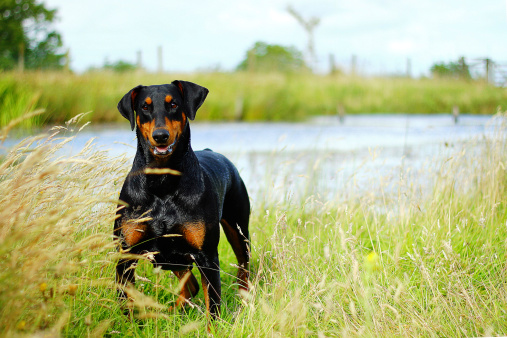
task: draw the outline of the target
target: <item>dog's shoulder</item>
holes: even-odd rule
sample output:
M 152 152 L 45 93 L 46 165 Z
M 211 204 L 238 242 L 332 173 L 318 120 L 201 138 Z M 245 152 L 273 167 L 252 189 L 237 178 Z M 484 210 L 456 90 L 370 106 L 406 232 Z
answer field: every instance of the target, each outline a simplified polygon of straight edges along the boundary
M 213 172 L 218 173 L 226 171 L 228 172 L 236 170 L 231 161 L 225 156 L 219 153 L 213 151 L 207 148 L 201 151 L 196 151 L 195 154 L 197 158 L 202 169 L 207 172 Z

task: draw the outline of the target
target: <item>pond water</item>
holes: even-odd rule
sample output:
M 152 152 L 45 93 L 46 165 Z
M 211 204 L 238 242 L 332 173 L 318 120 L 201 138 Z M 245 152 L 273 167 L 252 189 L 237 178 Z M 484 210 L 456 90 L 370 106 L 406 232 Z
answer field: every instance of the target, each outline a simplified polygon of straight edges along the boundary
M 290 194 L 292 198 L 303 197 L 310 193 L 317 193 L 330 198 L 345 196 L 353 191 L 357 193 L 368 191 L 372 180 L 382 177 L 400 175 L 401 169 L 409 167 L 417 169 L 435 162 L 435 158 L 443 156 L 459 147 L 466 141 L 483 135 L 492 131 L 491 116 L 461 115 L 457 124 L 451 115 L 358 115 L 346 117 L 342 124 L 336 117 L 318 117 L 303 123 L 203 123 L 193 120 L 190 126 L 193 150 L 210 148 L 227 156 L 237 165 L 254 200 L 260 203 L 265 199 L 281 199 Z M 90 138 L 96 138 L 94 143 L 108 150 L 111 156 L 123 154 L 133 157 L 135 152 L 135 133 L 129 129 L 129 125 L 126 120 L 124 124 L 88 126 L 79 133 L 70 145 L 75 150 L 81 149 Z M 416 181 L 425 177 L 415 176 Z

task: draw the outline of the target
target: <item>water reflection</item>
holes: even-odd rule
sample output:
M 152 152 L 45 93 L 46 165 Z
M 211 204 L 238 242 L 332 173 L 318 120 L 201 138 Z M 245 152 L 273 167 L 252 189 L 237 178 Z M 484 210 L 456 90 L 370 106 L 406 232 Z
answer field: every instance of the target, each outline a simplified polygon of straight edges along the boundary
M 413 175 L 408 178 L 414 182 L 424 181 L 424 173 L 436 163 L 435 157 L 444 157 L 464 145 L 469 140 L 491 132 L 490 116 L 461 116 L 457 125 L 451 115 L 420 116 L 408 115 L 364 115 L 347 117 L 342 125 L 336 117 L 320 117 L 304 123 L 207 123 L 191 122 L 192 145 L 194 150 L 210 148 L 227 156 L 236 164 L 244 179 L 255 203 L 286 199 L 288 194 L 294 202 L 306 198 L 311 194 L 319 194 L 324 199 L 345 198 L 353 194 L 370 193 L 372 181 L 383 180 L 394 182 L 402 175 Z M 95 137 L 95 144 L 108 150 L 111 156 L 126 154 L 133 157 L 135 152 L 135 133 L 129 130 L 128 123 L 113 125 L 90 126 L 79 132 L 68 148 L 69 152 L 81 149 L 90 138 Z M 392 185 L 386 185 L 384 193 L 394 189 Z M 9 140 L 11 145 L 16 140 Z

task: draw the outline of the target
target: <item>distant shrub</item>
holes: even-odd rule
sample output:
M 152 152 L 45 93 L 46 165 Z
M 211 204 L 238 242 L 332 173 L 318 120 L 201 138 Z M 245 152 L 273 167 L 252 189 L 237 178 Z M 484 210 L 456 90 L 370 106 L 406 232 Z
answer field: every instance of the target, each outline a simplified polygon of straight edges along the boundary
M 103 66 L 98 68 L 96 67 L 92 67 L 88 70 L 93 72 L 96 71 L 100 71 L 104 70 L 119 73 L 131 72 L 137 69 L 137 65 L 130 63 L 126 61 L 120 60 L 112 63 L 106 60 Z
M 279 45 L 272 45 L 262 42 L 256 42 L 254 46 L 247 51 L 245 59 L 237 66 L 237 70 L 243 71 L 266 72 L 293 72 L 306 70 L 308 69 L 303 59 L 302 53 L 294 47 L 287 47 Z
M 136 69 L 137 68 L 134 64 L 121 60 L 118 61 L 114 63 L 106 63 L 103 68 L 111 70 L 117 72 L 123 72 L 132 71 Z
M 466 63 L 464 57 L 462 57 L 456 62 L 442 63 L 444 62 L 434 64 L 430 69 L 431 72 L 434 77 L 443 77 L 450 78 L 463 79 L 468 80 L 472 78 L 469 70 L 469 66 Z

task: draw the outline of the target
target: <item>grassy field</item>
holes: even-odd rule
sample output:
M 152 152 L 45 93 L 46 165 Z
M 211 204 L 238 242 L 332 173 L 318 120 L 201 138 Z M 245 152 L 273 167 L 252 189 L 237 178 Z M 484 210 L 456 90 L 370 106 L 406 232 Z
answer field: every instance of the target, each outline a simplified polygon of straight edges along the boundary
M 252 292 L 241 297 L 237 293 L 233 252 L 224 239 L 220 244 L 223 299 L 222 318 L 211 327 L 213 335 L 234 337 L 251 336 L 387 336 L 488 336 L 507 335 L 507 183 L 506 126 L 502 125 L 497 134 L 470 141 L 467 146 L 445 159 L 430 174 L 429 193 L 420 195 L 421 187 L 398 177 L 396 194 L 385 194 L 383 178 L 372 179 L 371 194 L 340 200 L 323 200 L 317 191 L 310 190 L 305 200 L 269 201 L 269 195 L 260 203 L 254 201 L 251 220 L 252 266 Z M 131 321 L 124 316 L 116 300 L 113 269 L 118 256 L 112 234 L 113 218 L 119 191 L 131 159 L 111 158 L 90 144 L 72 157 L 56 152 L 71 140 L 71 125 L 55 128 L 46 135 L 32 137 L 20 143 L 0 161 L 0 330 L 2 336 L 41 334 L 71 336 L 207 336 L 202 291 L 185 310 L 167 311 L 176 299 L 177 281 L 172 274 L 153 269 L 147 261 L 137 268 L 136 318 Z M 267 195 L 272 183 L 260 177 L 264 183 Z
M 199 112 L 201 120 L 229 120 L 264 121 L 281 120 L 292 121 L 301 120 L 313 115 L 337 114 L 339 105 L 349 114 L 366 113 L 416 113 L 420 114 L 451 113 L 453 105 L 457 105 L 462 113 L 477 114 L 489 114 L 496 111 L 498 106 L 507 107 L 507 90 L 480 82 L 472 82 L 438 79 L 370 78 L 301 74 L 207 73 L 198 74 L 90 73 L 80 75 L 67 73 L 28 72 L 23 74 L 15 73 L 1 73 L 0 78 L 0 127 L 34 107 L 46 109 L 45 114 L 24 122 L 24 126 L 61 123 L 82 112 L 92 112 L 87 118 L 97 122 L 110 122 L 123 120 L 116 108 L 117 103 L 126 92 L 138 84 L 146 85 L 167 83 L 177 79 L 193 81 L 210 89 L 210 95 Z

